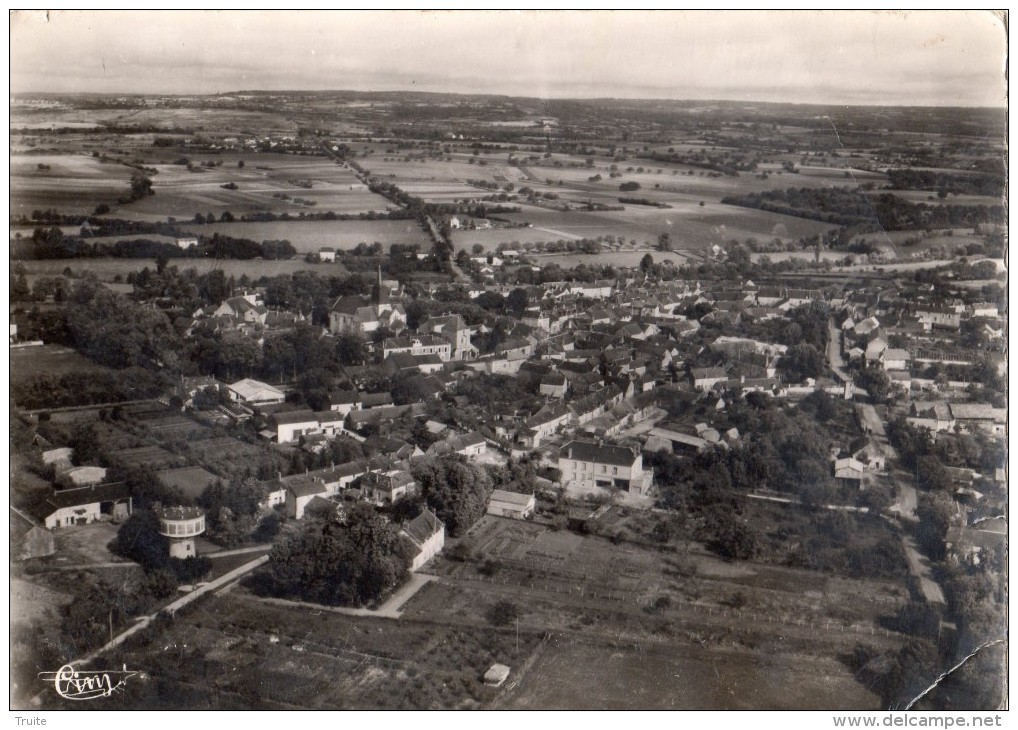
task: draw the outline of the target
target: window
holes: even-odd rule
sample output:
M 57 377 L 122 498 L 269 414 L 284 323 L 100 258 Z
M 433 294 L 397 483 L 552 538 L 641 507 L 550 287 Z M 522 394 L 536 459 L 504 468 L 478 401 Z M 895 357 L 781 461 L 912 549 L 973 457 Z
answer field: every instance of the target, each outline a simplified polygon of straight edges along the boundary
M 618 473 L 618 467 L 613 467 L 613 474 L 617 475 Z

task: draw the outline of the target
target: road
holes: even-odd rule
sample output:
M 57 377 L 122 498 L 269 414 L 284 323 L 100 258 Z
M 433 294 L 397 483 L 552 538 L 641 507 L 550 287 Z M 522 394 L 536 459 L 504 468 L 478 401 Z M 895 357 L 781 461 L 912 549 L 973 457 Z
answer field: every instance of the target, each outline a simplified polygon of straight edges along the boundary
M 895 449 L 889 444 L 884 424 L 879 415 L 871 404 L 857 404 L 856 408 L 865 429 L 873 441 L 881 450 L 887 463 L 887 470 L 893 473 L 898 459 Z M 888 509 L 892 513 L 897 514 L 902 519 L 914 521 L 917 504 L 917 493 L 915 487 L 910 483 L 909 476 L 899 469 L 895 475 L 895 482 L 897 489 L 897 501 Z
M 828 322 L 829 332 L 829 339 L 827 349 L 827 357 L 830 368 L 841 381 L 842 383 L 852 381 L 851 376 L 843 370 L 844 362 L 840 354 L 841 344 L 841 332 L 836 326 L 832 317 Z
M 205 594 L 219 590 L 234 582 L 265 563 L 270 559 L 267 555 L 263 555 L 204 585 L 168 604 L 152 614 L 134 619 L 136 623 L 131 627 L 112 639 L 109 643 L 84 658 L 69 663 L 75 665 L 87 663 L 103 653 L 121 644 L 129 637 L 145 628 L 163 611 L 172 614 Z
M 880 447 L 886 458 L 888 470 L 893 473 L 898 494 L 898 498 L 888 511 L 897 515 L 902 520 L 916 522 L 917 492 L 911 482 L 912 476 L 897 468 L 898 462 L 897 452 L 889 443 L 883 421 L 871 404 L 859 404 L 857 408 L 861 419 L 872 440 Z M 930 563 L 919 551 L 909 531 L 903 526 L 900 534 L 910 573 L 917 582 L 919 590 L 927 601 L 932 604 L 945 605 L 943 590 L 933 578 Z
M 402 614 L 402 607 L 427 583 L 434 580 L 439 580 L 437 576 L 419 573 L 414 573 L 411 578 L 381 605 L 376 609 L 339 607 L 306 602 L 257 596 L 252 597 L 256 600 L 267 603 L 290 607 L 299 607 L 351 616 L 399 619 Z

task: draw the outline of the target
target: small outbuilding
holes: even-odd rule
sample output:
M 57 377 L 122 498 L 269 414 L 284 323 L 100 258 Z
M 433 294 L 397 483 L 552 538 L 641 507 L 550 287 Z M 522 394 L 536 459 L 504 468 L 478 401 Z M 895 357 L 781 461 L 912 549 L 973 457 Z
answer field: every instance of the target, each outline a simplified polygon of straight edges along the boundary
M 504 684 L 510 673 L 510 667 L 505 665 L 496 663 L 491 666 L 484 675 L 484 681 L 485 685 L 493 687 L 498 687 Z
M 488 503 L 487 514 L 521 520 L 526 519 L 532 515 L 536 506 L 536 501 L 533 494 L 524 494 L 497 489 L 492 494 Z

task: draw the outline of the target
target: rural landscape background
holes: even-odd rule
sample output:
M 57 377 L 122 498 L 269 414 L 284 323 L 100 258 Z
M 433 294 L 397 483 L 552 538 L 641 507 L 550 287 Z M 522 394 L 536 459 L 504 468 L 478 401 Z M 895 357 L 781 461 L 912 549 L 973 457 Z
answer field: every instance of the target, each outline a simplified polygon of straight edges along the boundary
M 13 17 L 10 161 L 11 706 L 26 709 L 564 709 L 993 710 L 1006 702 L 1007 316 L 1006 117 L 993 15 L 943 12 L 910 21 L 945 33 L 937 50 L 904 41 L 870 65 L 835 54 L 845 86 L 788 68 L 797 53 L 828 54 L 814 41 L 797 46 L 787 29 L 846 25 L 846 48 L 872 24 L 881 37 L 898 18 L 872 14 L 754 16 L 788 46 L 758 58 L 780 81 L 768 86 L 754 69 L 737 89 L 731 71 L 754 61 L 736 54 L 692 85 L 668 48 L 628 47 L 645 79 L 608 73 L 598 94 L 589 39 L 553 56 L 477 60 L 476 77 L 459 76 L 418 46 L 419 30 L 477 45 L 474 29 L 506 24 L 491 52 L 525 49 L 556 26 L 552 14 L 319 14 L 195 13 L 130 15 L 55 13 L 51 32 L 33 15 Z M 242 51 L 226 63 L 238 27 L 284 47 L 322 49 L 317 24 L 376 37 L 381 25 L 405 18 L 388 51 L 403 67 L 373 66 L 366 44 L 340 70 L 336 51 L 274 64 Z M 730 58 L 722 32 L 754 38 L 742 14 L 622 13 L 599 20 L 607 36 L 634 27 L 689 40 L 692 59 Z M 112 696 L 75 703 L 38 677 L 70 663 L 82 670 L 137 669 Z M 145 57 L 140 41 L 109 38 L 131 27 L 162 51 Z M 78 29 L 81 35 L 43 64 L 37 55 Z M 180 35 L 191 60 L 174 75 L 172 67 Z M 217 51 L 197 42 L 229 37 Z M 70 89 L 60 69 L 81 74 Z

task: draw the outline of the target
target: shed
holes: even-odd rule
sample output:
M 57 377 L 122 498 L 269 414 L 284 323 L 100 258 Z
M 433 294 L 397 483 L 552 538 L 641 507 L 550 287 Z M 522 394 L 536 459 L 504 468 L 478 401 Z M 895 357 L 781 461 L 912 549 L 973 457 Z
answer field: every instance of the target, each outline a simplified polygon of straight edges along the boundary
M 491 494 L 487 510 L 487 514 L 522 520 L 533 514 L 536 504 L 534 494 L 524 494 L 497 489 Z
M 504 684 L 510 673 L 510 667 L 505 665 L 496 663 L 491 666 L 484 675 L 484 683 L 489 686 L 498 687 Z

